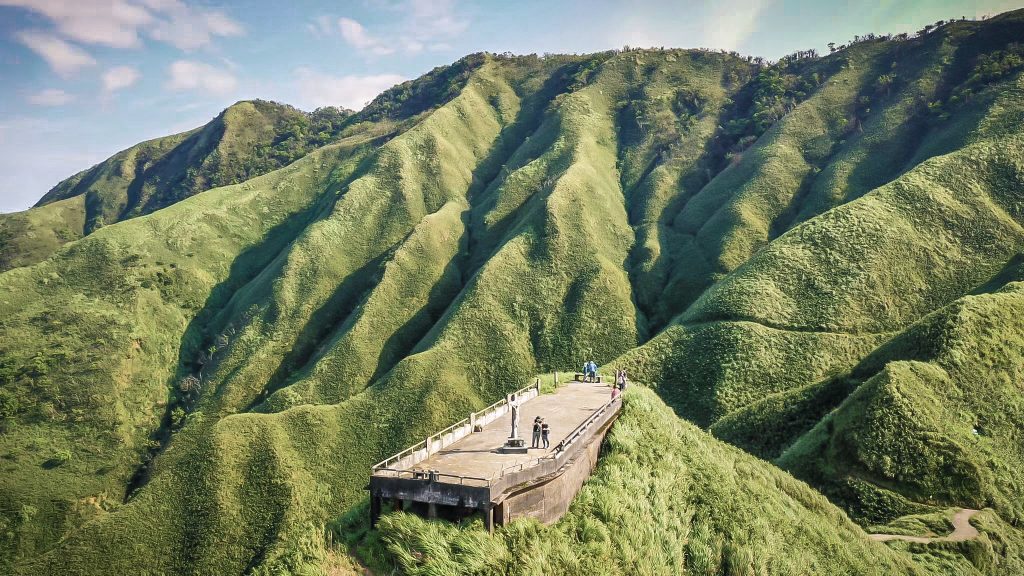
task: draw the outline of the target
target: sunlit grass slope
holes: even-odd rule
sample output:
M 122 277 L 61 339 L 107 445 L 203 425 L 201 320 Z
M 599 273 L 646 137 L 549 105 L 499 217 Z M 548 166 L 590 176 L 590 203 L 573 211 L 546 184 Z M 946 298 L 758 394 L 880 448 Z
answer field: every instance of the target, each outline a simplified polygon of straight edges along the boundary
M 0 214 L 0 271 L 31 264 L 42 260 L 55 252 L 66 243 L 80 238 L 85 227 L 85 196 L 78 196 L 54 202 L 45 207 L 32 209 L 17 213 Z
M 120 505 L 137 466 L 150 456 L 153 436 L 168 409 L 168 386 L 174 383 L 180 349 L 192 349 L 190 324 L 204 308 L 222 300 L 222 292 L 258 270 L 318 209 L 322 195 L 352 150 L 326 148 L 293 167 L 171 207 L 155 215 L 98 231 L 43 263 L 0 274 L 0 320 L 3 387 L 0 391 L 4 417 L 2 491 L 5 523 L 4 549 L 20 555 L 51 546 L 64 531 Z
M 368 466 L 525 384 L 534 374 L 614 361 L 651 386 L 677 414 L 763 459 L 783 465 L 862 521 L 876 522 L 952 506 L 983 506 L 992 556 L 957 547 L 946 560 L 919 559 L 922 569 L 968 562 L 983 574 L 1013 565 L 1024 491 L 1012 472 L 1020 466 L 1019 359 L 1009 348 L 1020 339 L 1018 288 L 1024 244 L 1022 143 L 1021 13 L 982 22 L 956 22 L 912 40 L 864 40 L 822 58 L 804 54 L 774 63 L 707 51 L 635 50 L 580 56 L 473 55 L 386 92 L 322 140 L 304 128 L 285 148 L 250 146 L 281 127 L 254 102 L 224 112 L 225 131 L 252 106 L 266 116 L 191 172 L 245 181 L 181 198 L 117 179 L 113 160 L 94 169 L 94 189 L 4 220 L 0 232 L 11 269 L 0 274 L 0 569 L 29 574 L 292 573 L 323 558 L 323 525 L 362 506 Z M 636 415 L 662 422 L 661 430 L 639 431 L 625 418 L 608 463 L 567 520 L 547 533 L 530 526 L 486 542 L 499 558 L 548 534 L 553 544 L 537 561 L 571 570 L 595 566 L 625 572 L 642 561 L 721 563 L 725 572 L 915 571 L 905 560 L 918 557 L 867 542 L 842 513 L 785 474 L 672 419 L 647 392 L 636 395 Z M 610 510 L 640 518 L 646 509 L 618 510 L 614 477 L 644 493 L 648 480 L 666 488 L 636 506 L 673 507 L 663 542 L 644 526 L 635 548 L 601 547 Z M 169 160 L 197 131 L 155 161 L 183 183 L 192 164 Z M 451 527 L 430 529 L 445 541 L 485 541 Z M 807 545 L 784 556 L 772 550 L 789 538 Z M 650 446 L 663 444 L 671 460 L 650 458 Z M 69 190 L 86 185 L 87 172 L 68 180 Z M 395 543 L 415 524 L 393 525 Z M 81 224 L 85 238 L 60 235 Z M 759 514 L 762 499 L 776 516 Z
M 515 521 L 489 537 L 480 520 L 460 526 L 442 522 L 429 522 L 405 513 L 384 515 L 375 543 L 357 544 L 357 549 L 380 573 L 388 573 L 392 561 L 404 574 L 425 575 L 464 574 L 663 574 L 724 575 L 760 574 L 923 574 L 904 556 L 870 540 L 862 530 L 813 489 L 772 466 L 723 443 L 678 418 L 652 391 L 636 386 L 625 395 L 623 411 L 609 435 L 603 458 L 564 518 L 547 528 L 531 520 Z
M 35 263 L 48 257 L 63 244 L 89 234 L 102 226 L 149 213 L 210 188 L 238 183 L 286 165 L 313 149 L 338 138 L 351 119 L 351 111 L 327 108 L 308 114 L 286 105 L 256 100 L 239 102 L 227 109 L 202 128 L 145 142 L 118 153 L 105 161 L 58 184 L 45 195 L 34 208 L 18 214 L 0 216 L 0 229 L 7 228 L 7 233 L 0 232 L 0 245 L 6 256 L 0 262 L 0 270 Z
M 887 494 L 894 491 L 909 501 L 993 508 L 1007 521 L 1019 523 L 1024 517 L 1018 471 L 1024 466 L 1024 443 L 1020 442 L 1024 424 L 1024 405 L 1020 391 L 1020 376 L 1024 367 L 1021 338 L 1024 285 L 1016 281 L 994 293 L 966 297 L 920 320 L 853 369 L 851 376 L 864 382 L 830 414 L 782 454 L 778 462 L 802 475 L 829 484 L 837 492 L 875 489 Z M 891 519 L 893 510 L 875 508 L 876 500 L 868 499 L 862 513 L 874 519 Z

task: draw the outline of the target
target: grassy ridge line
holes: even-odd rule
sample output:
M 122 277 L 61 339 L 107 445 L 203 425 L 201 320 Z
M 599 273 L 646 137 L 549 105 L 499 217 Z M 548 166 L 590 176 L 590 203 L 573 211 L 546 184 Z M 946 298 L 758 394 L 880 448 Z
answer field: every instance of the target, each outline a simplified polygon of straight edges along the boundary
M 1018 382 L 1024 363 L 1019 346 L 1022 323 L 1015 312 L 1024 300 L 1024 284 L 1011 283 L 997 293 L 965 297 L 919 321 L 866 359 L 852 374 L 866 381 L 832 413 L 783 453 L 778 462 L 802 476 L 816 480 L 842 498 L 849 498 L 851 489 L 868 493 L 859 509 L 864 516 L 878 520 L 890 520 L 893 512 L 871 504 L 893 498 L 936 503 L 962 503 L 993 507 L 1005 520 L 1018 524 L 1024 517 L 1020 486 L 1015 473 L 1024 463 L 1020 432 L 1024 423 L 1024 404 L 1020 399 Z
M 130 539 L 135 518 L 148 518 L 154 510 L 187 509 L 186 517 L 194 519 L 194 526 L 182 526 L 171 523 L 156 536 L 160 543 L 154 545 L 155 549 L 164 551 L 170 556 L 178 555 L 184 559 L 178 568 L 209 563 L 221 566 L 235 564 L 239 554 L 250 554 L 243 564 L 262 554 L 263 545 L 251 542 L 250 535 L 239 535 L 237 545 L 224 552 L 207 556 L 202 552 L 207 546 L 220 547 L 206 542 L 207 535 L 226 533 L 242 528 L 245 524 L 222 525 L 219 517 L 210 517 L 213 510 L 227 518 L 235 513 L 245 513 L 250 505 L 231 497 L 231 489 L 226 488 L 238 472 L 233 466 L 241 464 L 229 457 L 220 455 L 217 442 L 203 441 L 209 435 L 220 437 L 219 432 L 210 428 L 222 426 L 214 417 L 208 417 L 200 411 L 193 416 L 168 449 L 157 461 L 152 483 L 134 500 L 120 512 L 110 516 L 112 520 L 95 523 L 85 533 L 111 531 L 117 534 L 110 537 L 123 546 L 128 546 L 126 538 Z M 363 445 L 353 441 L 339 449 L 339 453 L 363 454 L 361 462 L 325 481 L 333 485 L 344 480 L 344 489 L 359 495 L 361 486 L 352 476 L 352 471 L 363 470 L 376 455 L 373 429 L 388 419 L 379 419 L 354 429 L 368 431 Z M 417 146 L 436 146 L 428 117 L 426 128 L 407 139 Z M 448 104 L 452 108 L 480 103 L 486 101 L 470 89 Z M 280 527 L 281 540 L 288 540 L 288 529 L 300 531 L 303 537 L 308 536 L 307 526 L 288 524 Z M 441 120 L 480 118 L 482 115 L 458 111 L 452 114 L 441 112 Z M 287 509 L 288 503 L 276 501 L 267 504 L 272 516 Z M 381 197 L 374 189 L 364 185 L 364 196 L 380 198 L 378 202 L 387 202 L 387 196 Z M 153 559 L 139 559 L 140 565 L 133 558 L 121 558 L 134 566 L 144 566 Z M 412 148 L 409 143 L 396 138 L 393 145 L 407 151 Z M 464 130 L 456 132 L 458 137 L 487 132 L 482 130 Z M 319 507 L 314 517 L 323 518 L 326 511 Z M 466 166 L 467 162 L 451 162 L 448 166 Z M 366 413 L 365 403 L 360 403 L 358 411 Z M 256 277 L 273 280 L 273 276 L 262 274 Z M 421 425 L 431 428 L 433 420 L 428 420 Z M 341 198 L 342 202 L 352 194 L 351 185 L 348 193 Z M 233 302 L 231 309 L 245 309 Z M 236 434 L 229 432 L 222 437 L 233 438 Z M 259 507 L 254 496 L 251 507 Z M 394 405 L 400 400 L 389 400 L 387 404 Z M 215 397 L 214 407 L 223 400 Z M 244 332 L 236 342 L 244 342 Z M 78 569 L 85 570 L 88 564 L 81 564 Z M 128 533 L 119 530 L 124 527 L 129 527 Z M 153 566 L 163 566 L 163 562 L 155 562 Z M 288 255 L 294 254 L 294 244 Z M 224 460 L 221 467 L 216 460 Z
M 932 158 L 891 183 L 798 226 L 778 238 L 703 295 L 673 326 L 622 360 L 646 380 L 659 382 L 659 388 L 686 417 L 708 424 L 743 405 L 743 398 L 799 387 L 847 369 L 871 349 L 861 346 L 854 354 L 838 353 L 856 342 L 879 345 L 887 336 L 924 314 L 951 301 L 985 281 L 1019 251 L 1024 239 L 1014 203 L 1015 175 L 1020 171 L 1019 136 L 991 136 L 990 119 L 971 124 L 978 136 L 975 143 L 947 155 Z M 761 338 L 762 329 L 750 333 L 746 321 L 803 333 L 801 348 L 791 349 Z M 1004 119 L 1018 119 L 1020 108 L 1015 79 L 1005 94 L 991 102 L 987 114 Z M 736 371 L 701 365 L 709 359 L 708 351 L 719 351 L 718 361 L 727 366 L 740 358 L 754 357 Z M 790 371 L 780 379 L 778 372 L 762 368 L 775 362 L 774 356 L 814 372 Z M 853 333 L 849 344 L 836 348 L 836 334 L 818 338 L 814 333 Z M 738 323 L 730 329 L 710 330 L 703 326 L 721 320 Z M 751 390 L 737 397 L 731 389 Z
M 339 149 L 326 149 L 293 167 L 197 198 L 186 205 L 103 230 L 70 245 L 46 262 L 0 274 L 0 329 L 2 345 L 5 406 L 15 405 L 14 419 L 6 422 L 0 449 L 6 456 L 0 488 L 4 508 L 26 519 L 7 527 L 16 538 L 3 540 L 4 547 L 17 543 L 19 556 L 51 546 L 63 532 L 117 507 L 123 497 L 125 487 L 164 411 L 178 351 L 189 324 L 218 284 L 227 281 L 239 256 L 294 225 L 294 219 L 315 204 L 330 171 L 318 172 L 318 165 L 338 162 Z M 56 466 L 42 465 L 56 457 Z
M 462 224 L 463 206 L 451 200 L 437 212 L 425 216 L 382 267 L 380 281 L 369 291 L 360 304 L 303 369 L 289 376 L 296 384 L 282 388 L 269 397 L 262 409 L 276 412 L 301 403 L 325 404 L 334 403 L 360 390 L 396 363 L 417 344 L 418 336 L 426 333 L 461 287 L 460 271 L 454 263 L 466 249 Z
M 659 382 L 655 389 L 681 416 L 702 426 L 709 426 L 736 410 L 760 400 L 768 395 L 782 393 L 848 370 L 885 340 L 889 334 L 851 334 L 786 330 L 746 321 L 720 321 L 690 325 L 673 324 L 653 339 L 616 359 L 613 364 L 626 368 L 633 377 Z
M 430 115 L 413 128 L 383 145 L 345 188 L 329 216 L 302 231 L 288 251 L 245 296 L 248 301 L 234 304 L 235 309 L 244 310 L 255 304 L 261 312 L 239 328 L 239 334 L 224 353 L 210 377 L 218 391 L 214 400 L 218 411 L 234 412 L 245 408 L 265 392 L 272 392 L 289 384 L 290 374 L 323 356 L 314 348 L 351 328 L 346 321 L 357 309 L 357 304 L 379 284 L 381 269 L 426 215 L 438 212 L 448 202 L 454 203 L 460 212 L 468 207 L 465 196 L 472 180 L 471 170 L 490 147 L 500 128 L 489 99 L 506 106 L 515 105 L 515 95 L 505 82 L 487 77 L 494 72 L 486 65 L 476 73 L 487 80 L 471 80 L 461 94 Z M 394 334 L 385 330 L 366 343 L 368 356 L 334 359 L 365 373 L 363 381 L 334 381 L 331 374 L 317 385 L 320 393 L 336 399 L 340 388 L 358 389 L 368 383 L 376 368 L 372 350 Z M 399 315 L 387 330 L 396 331 L 406 320 Z M 414 288 L 429 293 L 432 285 Z M 455 248 L 460 235 L 455 228 Z M 436 262 L 442 269 L 448 262 Z
M 1004 204 L 1013 201 L 1014 171 L 1021 160 L 1014 150 L 1020 143 L 1020 137 L 1000 141 L 979 143 L 928 161 L 893 182 L 857 200 L 830 211 L 798 227 L 769 246 L 703 296 L 681 319 L 685 322 L 726 318 L 747 319 L 795 329 L 861 332 L 891 332 L 964 293 L 988 277 L 1020 248 L 1024 230 Z M 752 306 L 756 294 L 774 294 L 770 305 Z M 821 282 L 819 270 L 830 271 L 827 284 Z
M 6 220 L 29 223 L 35 238 L 20 233 L 4 240 L 0 231 L 1 247 L 18 256 L 0 263 L 0 270 L 31 264 L 47 258 L 64 244 L 87 235 L 102 226 L 149 213 L 207 189 L 237 183 L 281 167 L 304 155 L 311 146 L 302 130 L 328 127 L 331 133 L 322 132 L 313 136 L 320 144 L 359 132 L 372 132 L 387 128 L 388 122 L 358 126 L 339 134 L 347 113 L 320 110 L 310 116 L 291 107 L 265 101 L 243 101 L 232 105 L 204 126 L 190 131 L 144 142 L 120 152 L 108 159 L 56 185 L 33 208 L 21 213 L 0 217 L 0 228 Z M 66 211 L 53 206 L 57 203 L 79 205 L 85 213 L 80 217 L 60 218 Z
M 735 269 L 771 238 L 772 226 L 798 197 L 804 181 L 814 169 L 803 152 L 815 140 L 839 131 L 834 115 L 851 104 L 856 94 L 851 88 L 865 82 L 865 73 L 852 67 L 835 74 L 818 87 L 809 100 L 797 106 L 768 130 L 738 161 L 713 180 L 687 205 L 673 223 L 676 228 L 695 234 L 697 244 L 718 275 Z
M 739 411 L 714 427 L 715 432 L 766 458 L 775 458 L 783 448 L 811 426 L 820 417 L 837 405 L 841 396 L 834 395 L 840 390 L 850 391 L 859 382 L 842 377 L 806 387 L 807 397 L 799 398 L 804 393 L 795 389 L 792 395 L 785 393 L 775 398 L 751 405 L 751 410 Z M 973 127 L 971 131 L 956 138 L 978 143 L 984 151 L 1000 145 L 990 145 L 993 140 L 1013 133 L 1014 128 L 1024 124 L 1024 112 L 1018 103 L 1022 93 L 1021 80 L 1018 78 L 1000 86 L 1000 94 L 979 94 L 978 112 L 967 112 L 972 116 L 982 115 L 982 119 L 970 118 L 965 125 Z M 981 270 L 979 276 L 985 278 L 994 267 L 1001 266 L 1000 257 L 997 253 L 985 270 Z M 995 278 L 1002 278 L 1001 283 L 1014 278 L 1013 266 L 1009 266 Z M 964 128 L 965 124 L 954 117 L 946 131 Z M 786 422 L 796 424 L 795 428 L 787 430 L 779 425 Z M 821 394 L 832 398 L 823 404 Z M 779 404 L 774 408 L 768 408 L 770 403 Z M 973 284 L 976 280 L 970 279 L 965 284 Z M 985 205 L 984 197 L 980 197 L 980 202 Z M 1010 253 L 1015 253 L 1011 242 Z M 795 421 L 792 415 L 801 415 Z M 979 156 L 972 151 L 968 155 Z M 1012 184 L 1006 190 L 1014 190 Z M 1002 284 L 996 283 L 990 289 Z
M 800 481 L 714 439 L 695 427 L 678 419 L 652 392 L 636 385 L 625 397 L 623 412 L 609 434 L 606 453 L 563 519 L 548 528 L 527 519 L 501 528 L 490 538 L 478 521 L 463 526 L 427 521 L 401 512 L 382 517 L 378 545 L 360 550 L 381 574 L 395 567 L 407 575 L 490 574 L 823 574 L 924 574 L 905 557 L 872 541 L 840 511 Z M 339 525 L 343 535 L 357 531 L 360 520 Z
M 184 141 L 203 132 L 202 127 L 171 135 L 148 140 L 120 152 L 108 159 L 88 169 L 82 171 L 59 183 L 44 195 L 34 207 L 41 207 L 54 202 L 85 194 L 93 187 L 101 196 L 119 187 L 120 196 L 126 195 L 128 182 L 123 180 L 136 176 L 136 162 L 140 157 L 146 160 L 157 161 Z M 121 197 L 122 202 L 127 202 L 127 198 Z M 208 137 L 200 139 L 208 140 Z
M 473 277 L 445 316 L 409 357 L 410 365 L 396 367 L 402 379 L 413 378 L 425 387 L 435 378 L 449 383 L 453 390 L 465 390 L 493 397 L 535 374 L 538 363 L 557 365 L 573 364 L 584 354 L 608 355 L 600 347 L 626 347 L 636 338 L 626 279 L 621 269 L 630 239 L 614 171 L 614 143 L 607 92 L 611 89 L 602 78 L 619 79 L 615 63 L 606 63 L 598 70 L 595 84 L 561 97 L 525 146 L 551 132 L 560 135 L 541 156 L 522 166 L 523 171 L 539 170 L 548 184 L 526 201 L 519 200 L 521 177 L 513 172 L 486 193 L 499 196 L 494 200 L 480 199 L 481 206 L 491 206 L 502 216 L 485 216 L 482 221 L 498 223 L 512 217 L 514 224 L 497 224 L 505 234 L 496 252 Z M 501 196 L 508 193 L 519 208 L 507 213 Z M 567 309 L 555 312 L 542 304 L 547 301 L 564 301 Z M 530 297 L 513 286 L 531 286 Z M 397 374 L 386 377 L 384 385 L 398 378 Z M 580 313 L 598 314 L 591 319 Z
M 844 67 L 855 71 L 860 80 L 847 88 L 853 91 L 854 98 L 843 105 L 824 109 L 834 129 L 813 141 L 814 146 L 805 149 L 805 155 L 821 169 L 809 181 L 806 198 L 798 205 L 796 221 L 803 221 L 862 195 L 889 182 L 930 157 L 953 150 L 958 146 L 947 141 L 942 145 L 921 145 L 934 139 L 940 140 L 920 112 L 920 102 L 934 100 L 944 75 L 948 73 L 948 64 L 958 45 L 944 29 L 905 46 L 869 45 L 845 51 L 841 58 Z M 959 125 L 948 134 L 959 136 L 969 133 L 970 128 Z M 959 119 L 978 120 L 969 114 L 960 114 Z M 881 78 L 891 78 L 887 84 L 881 84 Z
M 748 149 L 736 155 L 728 166 L 708 182 L 674 214 L 669 214 L 671 228 L 684 243 L 675 261 L 665 294 L 679 300 L 674 311 L 681 312 L 709 286 L 743 262 L 756 250 L 770 239 L 772 225 L 788 208 L 800 191 L 803 181 L 812 168 L 804 158 L 802 151 L 814 139 L 832 128 L 826 124 L 821 110 L 842 105 L 853 97 L 848 83 L 858 81 L 855 73 L 847 69 L 816 88 L 811 98 L 778 121 Z M 824 73 L 832 66 L 824 61 L 816 66 Z
M 64 244 L 80 237 L 85 225 L 85 196 L 79 196 L 55 202 L 43 207 L 10 214 L 0 214 L 0 272 L 38 262 L 46 256 L 54 253 Z
M 638 85 L 639 97 L 631 101 L 620 111 L 618 122 L 621 179 L 636 240 L 630 254 L 628 266 L 640 318 L 641 340 L 646 340 L 683 309 L 680 305 L 688 300 L 686 294 L 677 294 L 669 283 L 677 262 L 684 259 L 691 268 L 687 276 L 697 273 L 692 259 L 687 259 L 685 250 L 693 247 L 692 238 L 678 233 L 670 224 L 686 202 L 702 188 L 707 179 L 705 148 L 714 136 L 727 99 L 734 94 L 738 86 L 726 85 L 730 67 L 739 67 L 748 73 L 751 65 L 731 55 L 682 53 L 663 54 L 664 62 L 656 55 L 649 56 L 656 60 L 635 73 L 640 78 L 630 78 L 630 85 Z
M 494 306 L 483 299 L 480 306 L 455 305 L 438 337 L 401 362 L 378 384 L 336 406 L 299 406 L 277 414 L 250 414 L 225 417 L 211 426 L 187 425 L 157 462 L 157 471 L 149 485 L 125 508 L 77 533 L 45 563 L 64 557 L 75 558 L 75 570 L 85 571 L 106 553 L 116 558 L 110 572 L 148 565 L 200 571 L 232 571 L 254 560 L 265 566 L 282 566 L 308 555 L 302 543 L 311 536 L 311 525 L 355 504 L 362 498 L 363 472 L 376 458 L 485 404 L 481 395 L 504 387 L 520 369 L 496 362 L 469 381 L 467 365 L 479 366 L 480 350 L 492 359 L 505 356 L 492 348 L 509 340 L 503 326 L 483 325 L 495 335 L 481 348 L 465 329 L 481 330 L 476 311 Z M 600 181 L 615 186 L 613 140 L 601 134 L 610 134 L 611 121 L 603 100 L 596 107 L 590 98 L 602 96 L 597 89 L 571 96 L 557 114 L 558 122 L 577 123 L 556 158 L 600 159 L 607 168 L 592 172 L 589 162 L 566 166 L 547 198 L 539 198 L 529 225 L 542 228 L 548 218 L 579 218 L 570 201 L 592 188 L 581 184 Z M 500 305 L 517 304 L 506 300 L 508 278 L 521 278 L 523 272 L 538 269 L 531 261 L 520 262 L 513 248 L 532 228 L 523 227 L 473 279 L 464 299 L 491 297 Z M 291 451 L 284 440 L 276 443 L 282 456 L 277 469 L 288 470 L 283 488 L 265 490 L 244 462 L 266 448 L 258 444 L 264 429 L 274 429 L 286 422 L 296 422 Z M 183 510 L 193 524 L 179 528 L 169 525 L 157 537 L 155 557 L 127 557 L 120 551 L 129 546 L 134 528 L 158 510 Z M 564 250 L 567 243 L 578 252 L 593 237 L 560 233 L 548 250 Z M 257 529 L 249 531 L 238 518 L 248 510 L 259 510 Z M 629 238 L 625 234 L 617 244 L 617 261 L 624 261 Z M 600 284 L 580 295 L 587 300 L 603 290 Z M 616 219 L 625 229 L 625 215 L 620 201 Z M 595 274 L 572 266 L 565 272 L 576 274 Z M 393 406 L 417 406 L 417 411 L 395 411 Z M 564 290 L 557 275 L 546 281 Z M 323 415 L 324 421 L 302 420 L 312 414 Z M 102 550 L 92 550 L 97 540 L 104 542 Z M 585 309 L 608 310 L 590 304 Z M 267 534 L 277 534 L 268 546 Z M 498 265 L 518 266 L 503 271 Z M 560 273 L 542 268 L 545 274 Z M 620 272 L 622 285 L 629 285 Z M 589 335 L 598 342 L 605 338 Z

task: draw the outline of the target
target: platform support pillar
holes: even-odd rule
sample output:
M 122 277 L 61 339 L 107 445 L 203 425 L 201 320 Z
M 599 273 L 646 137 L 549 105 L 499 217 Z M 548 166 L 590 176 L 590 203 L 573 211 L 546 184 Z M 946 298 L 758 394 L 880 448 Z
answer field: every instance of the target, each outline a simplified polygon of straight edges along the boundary
M 381 513 L 381 502 L 382 498 L 379 496 L 371 495 L 370 502 L 370 516 L 371 528 L 375 527 Z

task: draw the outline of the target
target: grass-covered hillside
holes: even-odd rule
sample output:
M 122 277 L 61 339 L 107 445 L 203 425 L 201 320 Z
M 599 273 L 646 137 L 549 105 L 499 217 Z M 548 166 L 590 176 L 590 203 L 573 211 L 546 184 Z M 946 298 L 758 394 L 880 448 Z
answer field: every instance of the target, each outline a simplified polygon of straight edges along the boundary
M 263 102 L 239 103 L 199 131 L 144 143 L 60 184 L 34 209 L 0 219 L 0 571 L 21 574 L 304 574 L 349 551 L 336 542 L 357 542 L 365 561 L 414 573 L 457 573 L 452 557 L 479 572 L 503 573 L 510 554 L 532 551 L 524 573 L 676 573 L 681 566 L 708 574 L 811 573 L 1004 574 L 1024 563 L 1022 449 L 1024 179 L 1024 11 L 979 22 L 952 22 L 911 38 L 866 38 L 826 56 L 805 52 L 775 62 L 701 50 L 627 50 L 580 56 L 473 55 L 387 91 L 359 113 L 303 112 Z M 590 359 L 627 368 L 657 394 L 637 390 L 612 434 L 606 459 L 566 519 L 553 527 L 515 524 L 497 535 L 394 516 L 370 534 L 354 519 L 362 510 L 370 465 L 550 370 L 571 370 Z M 960 507 L 980 508 L 981 538 L 956 545 L 871 544 L 857 525 L 923 526 Z M 328 523 L 342 531 L 326 545 Z
M 44 196 L 33 209 L 0 217 L 0 245 L 5 255 L 0 261 L 0 270 L 35 263 L 51 255 L 57 248 L 109 224 L 155 211 L 207 189 L 237 183 L 287 165 L 311 150 L 335 140 L 347 126 L 351 111 L 326 107 L 309 114 L 285 105 L 256 100 L 236 103 L 203 127 L 187 132 L 143 142 L 59 183 Z
M 908 557 L 870 540 L 864 532 L 812 488 L 764 462 L 716 440 L 677 417 L 652 391 L 637 387 L 625 395 L 623 411 L 607 439 L 607 447 L 598 468 L 574 502 L 568 514 L 550 528 L 531 521 L 514 522 L 489 537 L 480 519 L 459 526 L 425 520 L 399 511 L 381 518 L 379 534 L 360 534 L 366 519 L 362 516 L 344 519 L 332 527 L 378 573 L 389 573 L 396 567 L 404 574 L 428 575 L 439 574 L 690 574 L 704 576 L 723 574 L 924 574 Z

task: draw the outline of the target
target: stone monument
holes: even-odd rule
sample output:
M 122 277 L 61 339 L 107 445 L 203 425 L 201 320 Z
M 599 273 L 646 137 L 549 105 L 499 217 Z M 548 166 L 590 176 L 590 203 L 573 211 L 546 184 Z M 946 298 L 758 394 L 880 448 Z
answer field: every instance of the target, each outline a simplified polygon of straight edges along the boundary
M 519 436 L 520 409 L 520 403 L 515 393 L 509 395 L 507 400 L 511 414 L 511 433 L 505 444 L 501 449 L 502 453 L 527 453 L 528 451 L 524 439 Z

